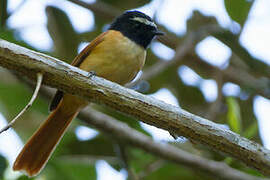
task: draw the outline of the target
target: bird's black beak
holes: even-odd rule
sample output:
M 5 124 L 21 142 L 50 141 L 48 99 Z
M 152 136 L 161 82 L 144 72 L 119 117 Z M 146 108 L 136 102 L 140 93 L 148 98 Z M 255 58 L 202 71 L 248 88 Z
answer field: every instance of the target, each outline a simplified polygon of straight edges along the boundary
M 158 35 L 157 36 L 161 35 L 165 35 L 165 33 L 164 32 L 157 29 L 155 30 L 154 31 L 154 35 Z

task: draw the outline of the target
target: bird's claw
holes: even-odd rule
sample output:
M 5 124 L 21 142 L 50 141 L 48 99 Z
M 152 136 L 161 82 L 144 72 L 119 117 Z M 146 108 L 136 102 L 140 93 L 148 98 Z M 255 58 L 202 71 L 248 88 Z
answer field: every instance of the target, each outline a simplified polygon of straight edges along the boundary
M 91 71 L 87 73 L 89 74 L 87 75 L 89 78 L 95 76 L 96 76 L 96 72 L 95 71 Z

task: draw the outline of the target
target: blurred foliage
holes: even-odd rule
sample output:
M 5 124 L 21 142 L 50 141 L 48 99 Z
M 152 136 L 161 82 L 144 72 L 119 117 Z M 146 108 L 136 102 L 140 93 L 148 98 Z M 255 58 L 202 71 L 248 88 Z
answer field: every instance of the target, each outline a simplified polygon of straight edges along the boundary
M 54 46 L 53 53 L 56 57 L 63 59 L 63 61 L 69 62 L 70 63 L 76 55 L 77 53 L 78 46 L 80 42 L 80 41 L 68 17 L 65 12 L 58 8 L 51 6 L 47 6 L 46 8 L 47 22 L 47 28 L 51 38 L 52 38 Z M 69 37 L 68 41 L 67 37 Z
M 163 88 L 168 89 L 174 96 L 181 107 L 195 114 L 202 116 L 219 123 L 226 124 L 234 131 L 248 138 L 261 143 L 257 121 L 253 110 L 255 94 L 270 98 L 269 86 L 270 67 L 258 59 L 253 57 L 239 41 L 241 31 L 237 34 L 219 26 L 215 17 L 204 16 L 201 12 L 195 10 L 186 23 L 187 27 L 186 34 L 178 35 L 159 23 L 160 28 L 168 35 L 159 39 L 161 43 L 174 50 L 184 46 L 190 34 L 195 35 L 193 45 L 183 56 L 167 66 L 154 76 L 146 80 L 147 88 L 142 87 L 142 91 L 146 94 L 152 94 Z M 110 165 L 118 171 L 124 168 L 129 168 L 127 172 L 132 172 L 141 179 L 183 179 L 190 180 L 211 178 L 207 174 L 168 162 L 138 149 L 124 146 L 128 162 L 123 163 L 116 151 L 119 142 L 112 135 L 101 132 L 94 138 L 83 141 L 78 140 L 74 132 L 75 128 L 82 124 L 79 120 L 75 120 L 63 138 L 45 169 L 38 177 L 29 179 L 38 179 L 55 180 L 60 179 L 75 180 L 96 179 L 97 175 L 95 167 L 95 162 L 100 159 L 106 160 Z M 99 0 L 86 6 L 93 12 L 95 23 L 93 28 L 81 33 L 76 32 L 66 11 L 59 7 L 47 6 L 45 11 L 47 16 L 47 29 L 54 46 L 46 53 L 67 62 L 71 62 L 76 55 L 80 42 L 89 42 L 106 29 L 106 25 L 111 22 L 112 18 L 125 10 L 141 7 L 151 2 L 150 0 L 138 0 L 134 1 L 118 0 Z M 32 87 L 21 77 L 12 72 L 0 68 L 0 79 L 0 110 L 7 119 L 12 119 L 24 106 L 30 98 L 33 91 Z M 219 90 L 218 98 L 213 102 L 207 101 L 200 87 L 200 83 L 191 86 L 184 83 L 178 69 L 184 66 L 190 68 L 202 78 L 215 80 L 221 90 L 225 82 L 233 82 L 241 88 L 241 93 L 234 97 L 227 97 Z M 194 46 L 209 35 L 214 37 L 229 47 L 233 53 L 226 68 L 221 69 L 208 63 L 196 54 Z M 31 109 L 21 117 L 15 127 L 16 131 L 24 141 L 30 136 L 47 115 L 48 109 L 47 105 L 48 99 L 38 98 Z M 223 161 L 232 167 L 256 175 L 261 175 L 256 171 L 248 168 L 233 159 L 201 145 L 196 145 L 189 143 L 174 142 L 173 145 L 184 150 L 197 155 L 218 161 Z M 8 0 L 0 0 L 0 38 L 34 50 L 40 51 L 24 41 L 20 33 L 20 29 L 14 29 L 8 26 L 8 18 L 16 12 L 8 12 L 7 8 Z M 254 1 L 242 0 L 223 0 L 229 16 L 243 28 L 248 17 L 249 12 Z M 94 105 L 94 108 L 115 118 L 127 124 L 138 131 L 150 136 L 150 134 L 141 127 L 139 122 L 130 117 L 101 106 Z M 165 62 L 156 55 L 153 49 L 149 48 L 145 67 L 145 71 L 159 63 Z M 245 71 L 249 76 L 244 82 L 241 76 L 229 76 L 227 71 L 231 68 L 235 68 L 240 72 Z M 7 166 L 7 160 L 0 156 L 0 179 L 4 178 L 3 173 Z M 265 79 L 269 84 L 254 84 L 248 78 Z M 28 180 L 27 176 L 21 176 L 16 180 Z M 72 5 L 77 6 L 75 0 L 69 0 Z M 219 31 L 213 31 L 211 27 L 217 27 Z M 218 79 L 218 75 L 223 77 Z
M 254 121 L 250 126 L 246 128 L 245 133 L 244 131 L 243 136 L 249 139 L 254 138 L 252 137 L 256 137 L 255 136 L 258 132 L 258 124 L 256 120 L 254 120 Z
M 115 6 L 113 7 L 117 7 L 121 9 L 131 9 L 142 6 L 150 2 L 150 0 L 137 0 L 133 1 L 119 0 L 118 1 L 112 0 L 101 0 L 102 2 Z
M 242 27 L 246 21 L 247 18 L 251 7 L 254 1 L 255 0 L 224 0 L 225 6 L 228 13 L 232 20 L 238 22 Z
M 70 180 L 80 179 L 84 180 L 89 179 L 96 179 L 96 172 L 94 164 L 84 163 L 79 161 L 65 160 L 59 160 L 59 159 L 51 162 L 50 165 L 44 173 L 48 179 L 57 180 L 61 179 Z
M 239 134 L 241 134 L 241 114 L 239 105 L 235 98 L 231 97 L 228 97 L 227 99 L 228 111 L 227 116 L 228 120 L 228 124 L 231 130 Z
M 0 26 L 1 28 L 5 26 L 7 18 L 8 18 L 7 5 L 7 0 L 2 0 L 0 3 Z
M 179 179 L 192 180 L 199 180 L 197 179 L 204 180 L 211 180 L 213 179 L 208 176 L 206 176 L 198 171 L 194 173 L 194 171 L 192 171 L 183 167 L 182 168 L 177 165 L 170 163 L 165 163 L 161 168 L 156 171 L 152 173 L 148 176 L 143 179 L 150 180 L 162 179 L 171 180 Z
M 5 157 L 0 154 L 0 179 L 3 179 L 4 175 L 4 173 L 8 165 L 7 166 L 7 162 L 5 158 Z

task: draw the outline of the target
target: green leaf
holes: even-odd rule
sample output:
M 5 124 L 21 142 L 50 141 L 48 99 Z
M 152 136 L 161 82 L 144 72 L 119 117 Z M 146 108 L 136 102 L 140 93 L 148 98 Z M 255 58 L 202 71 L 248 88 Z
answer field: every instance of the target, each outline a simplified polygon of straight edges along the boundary
M 70 63 L 72 60 L 77 54 L 77 49 L 80 42 L 80 41 L 72 24 L 66 12 L 59 8 L 57 8 L 53 6 L 47 6 L 46 8 L 47 22 L 47 28 L 51 38 L 52 38 L 54 46 L 54 53 L 53 55 L 64 60 L 65 61 Z M 68 36 L 68 41 L 67 39 Z
M 226 157 L 224 160 L 225 163 L 229 165 L 231 165 L 233 161 L 234 160 L 230 157 Z
M 48 166 L 47 170 L 46 168 L 43 174 L 46 176 L 46 179 L 53 180 L 58 180 L 62 179 L 69 180 L 95 180 L 97 177 L 95 166 L 88 163 L 70 160 L 65 160 L 60 158 L 60 159 L 54 161 L 50 163 L 50 167 Z
M 233 20 L 237 22 L 238 22 L 242 28 L 248 16 L 248 14 L 252 5 L 254 1 L 252 0 L 224 0 L 225 7 L 227 11 L 227 12 L 231 18 Z
M 241 118 L 240 107 L 237 101 L 234 97 L 229 97 L 225 100 L 227 101 L 228 109 L 227 118 L 228 124 L 232 131 L 236 132 L 236 133 L 240 134 L 241 130 Z
M 34 180 L 36 178 L 31 178 L 27 177 L 29 176 L 24 175 L 20 176 L 17 180 Z
M 258 131 L 258 126 L 257 121 L 255 121 L 248 127 L 246 127 L 248 128 L 244 131 L 243 136 L 249 139 L 254 137 L 254 135 L 255 137 Z
M 7 0 L 1 0 L 0 3 L 0 28 L 5 27 L 6 25 L 6 21 L 8 17 L 7 6 Z
M 114 156 L 114 150 L 112 140 L 101 134 L 100 134 L 94 138 L 86 141 L 79 141 L 76 137 L 74 132 L 72 132 L 68 131 L 60 143 L 54 154 L 54 156 L 75 154 L 78 155 L 100 156 L 110 156 L 108 157 Z
M 0 179 L 3 179 L 4 173 L 7 167 L 7 162 L 5 158 L 0 154 Z
M 146 166 L 152 162 L 155 162 L 157 159 L 158 158 L 152 155 L 153 154 L 146 153 L 143 151 L 139 149 L 133 148 L 129 148 L 129 154 L 128 152 L 129 158 L 129 162 L 128 162 L 130 166 L 136 172 L 134 173 L 138 173 L 144 170 Z
M 1 81 L 0 82 L 0 102 L 4 104 L 8 112 L 9 113 L 4 115 L 8 117 L 6 118 L 11 118 L 15 116 L 22 109 L 23 109 L 30 99 L 33 92 L 34 91 L 28 88 L 22 83 L 16 83 L 18 84 L 13 83 L 9 83 Z M 35 109 L 35 110 L 40 111 L 45 114 L 47 114 L 47 103 L 40 98 L 36 99 L 36 100 L 31 108 L 32 110 Z

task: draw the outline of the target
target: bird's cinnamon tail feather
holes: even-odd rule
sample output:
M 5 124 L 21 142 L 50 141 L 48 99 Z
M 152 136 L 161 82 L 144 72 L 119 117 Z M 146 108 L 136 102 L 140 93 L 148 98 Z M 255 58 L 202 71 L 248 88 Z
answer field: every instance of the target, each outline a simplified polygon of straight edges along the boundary
M 50 114 L 48 118 L 27 142 L 22 150 L 18 156 L 13 166 L 13 170 L 17 171 L 24 171 L 29 176 L 35 176 L 40 172 L 47 162 L 51 154 L 55 148 L 62 137 L 65 131 L 71 122 L 74 117 L 79 113 L 76 111 L 66 112 L 61 102 L 58 107 Z

